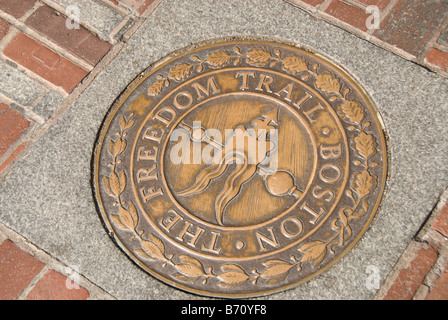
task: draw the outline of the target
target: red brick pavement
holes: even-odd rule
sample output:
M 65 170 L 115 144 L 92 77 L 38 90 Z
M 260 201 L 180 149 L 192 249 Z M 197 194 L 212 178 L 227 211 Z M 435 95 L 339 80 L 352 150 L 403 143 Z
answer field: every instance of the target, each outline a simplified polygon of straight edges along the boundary
M 81 287 L 77 288 L 73 288 L 70 284 L 70 280 L 68 278 L 53 270 L 48 270 L 45 274 L 35 285 L 25 298 L 27 300 L 85 300 L 89 297 L 89 293 L 86 289 Z
M 50 40 L 54 42 L 76 56 L 93 65 L 97 64 L 111 48 L 110 44 L 100 39 L 85 28 L 81 26 L 79 28 L 67 29 L 66 26 L 67 17 L 61 14 L 52 8 L 46 6 L 42 6 L 35 11 L 25 22 L 25 24 Z
M 440 0 L 423 1 L 419 0 L 284 0 L 310 12 L 316 16 L 345 29 L 384 48 L 429 68 L 447 77 L 448 73 L 448 2 Z M 379 11 L 379 15 L 375 15 L 375 10 L 367 8 L 374 5 Z M 379 19 L 378 29 L 373 23 L 375 16 Z
M 22 33 L 18 33 L 9 43 L 3 52 L 6 56 L 54 84 L 63 88 L 66 92 L 70 93 L 89 72 L 84 70 L 60 55 L 54 52 L 42 44 Z
M 115 30 L 109 35 L 110 41 L 104 41 L 93 27 L 86 28 L 87 23 L 82 21 L 78 28 L 66 28 L 67 17 L 64 12 L 49 6 L 47 2 L 35 0 L 0 0 L 0 59 L 12 66 L 17 66 L 18 71 L 24 73 L 44 88 L 42 95 L 32 104 L 37 104 L 49 90 L 60 94 L 65 91 L 67 95 L 72 94 L 80 84 L 116 44 L 115 34 L 119 29 Z M 50 265 L 17 246 L 9 239 L 0 239 L 0 300 L 22 299 L 33 300 L 85 300 L 91 296 L 91 291 L 79 285 L 74 285 L 70 279 Z M 29 135 L 33 127 L 46 127 L 46 123 L 31 111 L 33 106 L 22 106 L 11 97 L 0 95 L 0 175 L 5 172 L 23 155 L 32 139 Z M 124 16 L 123 25 L 131 18 L 134 22 L 136 16 L 143 15 L 156 0 L 110 0 L 110 7 Z M 101 297 L 111 298 L 107 294 L 99 293 Z M 95 290 L 96 294 L 102 290 Z
M 414 296 L 421 284 L 422 284 L 425 277 L 431 269 L 437 259 L 437 251 L 429 246 L 425 248 L 418 249 L 415 253 L 415 257 L 406 268 L 402 269 L 395 280 L 383 300 L 411 300 Z
M 0 40 L 3 39 L 4 35 L 5 37 L 9 30 L 9 28 L 10 28 L 8 23 L 5 21 L 1 19 L 0 20 Z
M 75 285 L 72 280 L 52 269 L 44 270 L 45 264 L 30 254 L 22 250 L 10 240 L 5 240 L 0 246 L 0 300 L 14 300 L 19 298 L 29 300 L 86 300 L 89 296 L 89 292 L 84 288 L 77 284 Z
M 439 31 L 446 19 L 446 12 L 448 12 L 448 3 L 440 1 L 428 1 L 400 0 L 393 8 L 381 24 L 380 28 L 373 34 L 378 38 L 411 54 L 416 57 L 422 54 L 429 45 L 430 47 L 430 42 Z
M 367 27 L 366 22 L 369 16 L 369 14 L 364 10 L 358 7 L 349 4 L 343 1 L 335 0 L 330 3 L 325 12 L 338 19 L 344 22 L 349 24 L 354 27 L 363 31 L 367 31 Z
M 443 201 L 436 208 L 422 230 L 410 244 L 403 254 L 396 266 L 395 270 L 389 276 L 376 298 L 387 300 L 444 300 L 448 299 L 448 200 Z
M 22 116 L 20 112 L 13 110 L 7 105 L 0 102 L 0 156 L 4 154 L 13 143 L 17 141 L 20 137 L 30 125 L 30 122 Z
M 448 52 L 445 52 L 438 49 L 433 48 L 428 54 L 425 59 L 426 62 L 432 65 L 436 66 L 445 71 L 448 72 Z
M 0 10 L 1 10 L 15 17 L 16 18 L 20 18 L 35 4 L 37 0 L 23 0 L 19 1 L 15 0 L 1 0 L 0 3 Z
M 5 300 L 17 299 L 34 278 L 43 269 L 44 264 L 20 249 L 10 241 L 6 239 L 0 247 L 0 299 Z
M 427 297 L 427 300 L 448 300 L 448 271 L 445 271 L 438 279 L 431 291 Z
M 55 91 L 60 88 L 59 94 L 64 91 L 68 94 L 72 93 L 114 46 L 114 40 L 104 41 L 96 34 L 82 24 L 77 28 L 70 29 L 66 28 L 67 17 L 63 11 L 59 11 L 38 0 L 0 0 L 0 48 L 0 59 L 17 66 L 20 71 L 30 76 L 50 91 Z M 29 111 L 33 106 L 21 106 L 9 97 L 0 97 L 0 174 L 8 171 L 15 162 L 23 156 L 23 151 L 30 140 L 25 129 L 34 125 L 41 127 L 44 123 L 35 123 L 39 116 L 33 116 Z M 155 0 L 114 0 L 110 1 L 112 8 L 124 15 L 127 11 L 129 16 L 142 15 Z M 11 108 L 13 104 L 20 107 Z

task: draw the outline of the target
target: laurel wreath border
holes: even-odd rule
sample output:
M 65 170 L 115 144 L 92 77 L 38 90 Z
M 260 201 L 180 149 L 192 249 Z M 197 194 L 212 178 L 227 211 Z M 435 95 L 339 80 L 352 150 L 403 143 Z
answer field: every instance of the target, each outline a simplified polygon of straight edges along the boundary
M 328 96 L 329 101 L 341 101 L 337 113 L 349 125 L 346 129 L 356 133 L 351 142 L 354 147 L 357 159 L 352 162 L 361 169 L 352 175 L 350 189 L 346 190 L 346 195 L 352 202 L 352 206 L 345 206 L 340 209 L 337 217 L 331 223 L 331 228 L 335 233 L 325 241 L 309 241 L 296 249 L 303 254 L 298 258 L 292 254 L 289 261 L 278 259 L 263 261 L 263 269 L 254 269 L 249 272 L 234 264 L 226 264 L 219 267 L 220 273 L 210 267 L 206 268 L 199 260 L 187 255 L 180 255 L 176 258 L 173 254 L 167 254 L 162 240 L 151 233 L 143 240 L 143 231 L 137 232 L 139 218 L 137 210 L 133 202 L 122 201 L 121 197 L 126 187 L 126 175 L 125 171 L 117 172 L 117 166 L 122 162 L 119 158 L 127 146 L 127 132 L 134 124 L 133 114 L 120 118 L 120 128 L 115 141 L 109 140 L 109 152 L 114 159 L 109 165 L 111 169 L 110 175 L 104 177 L 104 183 L 107 193 L 116 199 L 114 206 L 118 207 L 118 213 L 109 217 L 118 228 L 132 232 L 131 240 L 138 239 L 140 246 L 134 251 L 139 257 L 162 263 L 162 267 L 171 266 L 178 272 L 172 276 L 183 282 L 191 282 L 199 280 L 205 285 L 210 278 L 217 279 L 220 287 L 238 287 L 249 281 L 256 285 L 261 278 L 265 284 L 273 285 L 286 279 L 292 270 L 301 271 L 303 263 L 311 263 L 315 269 L 330 254 L 335 254 L 334 245 L 343 246 L 353 233 L 350 222 L 360 218 L 368 212 L 369 206 L 367 198 L 377 187 L 377 176 L 370 173 L 370 169 L 379 165 L 371 160 L 377 152 L 377 141 L 374 135 L 367 132 L 371 124 L 367 121 L 364 107 L 358 101 L 346 99 L 350 91 L 349 87 L 342 90 L 342 85 L 339 79 L 330 73 L 319 74 L 317 62 L 311 68 L 304 57 L 293 55 L 283 58 L 280 50 L 276 49 L 273 53 L 265 47 L 254 47 L 244 55 L 236 45 L 232 52 L 228 50 L 220 50 L 212 52 L 204 60 L 195 55 L 190 58 L 195 62 L 191 64 L 184 63 L 178 64 L 171 68 L 168 76 L 158 75 L 157 80 L 148 89 L 148 95 L 157 96 L 174 81 L 180 82 L 190 77 L 194 69 L 199 73 L 203 72 L 205 64 L 214 69 L 219 69 L 232 63 L 237 66 L 244 57 L 249 65 L 260 67 L 281 65 L 282 70 L 303 80 L 314 78 L 315 87 Z

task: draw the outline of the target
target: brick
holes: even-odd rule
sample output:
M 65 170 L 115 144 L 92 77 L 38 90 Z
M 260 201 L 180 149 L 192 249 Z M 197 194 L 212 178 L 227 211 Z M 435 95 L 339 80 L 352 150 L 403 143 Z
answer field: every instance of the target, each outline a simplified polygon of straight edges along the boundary
M 66 283 L 68 279 L 64 276 L 57 272 L 53 270 L 49 270 L 36 284 L 34 287 L 26 297 L 26 300 L 86 300 L 89 296 L 89 292 L 85 288 L 81 287 L 78 289 L 67 289 Z
M 407 0 L 400 0 L 393 9 L 381 25 L 380 29 L 376 31 L 374 35 L 378 38 L 407 52 L 417 57 L 425 48 L 428 43 L 439 29 L 445 18 L 448 7 L 448 2 L 436 0 L 421 1 Z
M 25 147 L 27 143 L 25 142 L 24 142 L 2 163 L 0 165 L 0 173 L 16 158 Z
M 147 9 L 154 1 L 155 0 L 148 0 L 144 1 L 141 5 L 141 6 L 138 10 L 139 14 L 143 14 Z
M 49 38 L 50 40 L 64 48 L 76 56 L 95 66 L 109 50 L 111 46 L 109 43 L 101 40 L 82 26 L 78 29 L 68 29 L 66 26 L 67 17 L 52 8 L 46 6 L 42 6 L 35 11 L 25 22 L 26 25 L 43 35 Z
M 0 10 L 1 10 L 17 18 L 19 18 L 23 16 L 34 4 L 37 0 L 0 0 Z
M 431 227 L 441 233 L 446 237 L 448 237 L 448 203 L 447 203 L 438 214 L 433 223 Z
M 323 0 L 301 0 L 296 2 L 301 2 L 305 3 L 309 5 L 315 6 L 315 7 L 323 3 L 325 1 Z
M 5 21 L 1 19 L 0 20 L 0 41 L 8 32 L 10 27 L 8 23 Z
M 30 283 L 37 274 L 41 271 L 44 266 L 44 264 L 27 253 L 20 249 L 9 240 L 5 240 L 0 247 L 0 300 L 8 300 L 17 299 L 23 291 Z
M 326 0 L 303 0 L 301 1 L 316 7 L 317 6 L 323 3 Z
M 448 300 L 448 270 L 446 270 L 439 278 L 435 284 L 433 286 L 427 298 L 427 300 Z
M 4 51 L 6 56 L 37 74 L 43 78 L 58 86 L 62 87 L 66 92 L 70 93 L 88 73 L 88 72 L 77 66 L 68 60 L 62 57 L 58 54 L 52 51 L 39 42 L 30 38 L 24 34 L 21 33 L 12 39 Z
M 411 300 L 427 274 L 437 259 L 437 252 L 431 247 L 425 248 L 427 249 L 422 248 L 416 251 L 416 256 L 405 269 L 401 270 L 386 294 L 383 300 Z
M 442 69 L 448 72 L 448 53 L 446 52 L 441 51 L 437 49 L 431 49 L 431 50 L 428 54 L 425 59 L 425 61 Z
M 360 30 L 367 31 L 366 21 L 370 15 L 363 10 L 356 7 L 348 4 L 341 1 L 336 0 L 335 2 L 333 0 L 325 12 L 329 14 L 340 20 L 345 22 Z
M 20 113 L 11 109 L 6 104 L 0 103 L 0 156 L 4 154 L 13 143 L 22 135 L 26 128 L 28 128 L 30 124 Z
M 392 1 L 390 0 L 354 0 L 357 2 L 363 5 L 369 6 L 374 5 L 372 6 L 376 6 L 381 10 L 382 10 Z

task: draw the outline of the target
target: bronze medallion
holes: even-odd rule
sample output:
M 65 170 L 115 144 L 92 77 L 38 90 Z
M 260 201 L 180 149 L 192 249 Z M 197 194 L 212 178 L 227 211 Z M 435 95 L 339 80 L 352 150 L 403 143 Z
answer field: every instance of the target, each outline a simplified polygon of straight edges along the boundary
M 98 139 L 94 156 L 94 191 L 103 222 L 113 238 L 132 260 L 155 277 L 177 288 L 203 295 L 218 297 L 245 297 L 258 296 L 283 290 L 309 279 L 326 269 L 354 246 L 374 218 L 384 191 L 387 173 L 387 152 L 384 132 L 373 102 L 362 88 L 345 70 L 319 55 L 293 45 L 256 38 L 234 38 L 196 45 L 171 55 L 142 73 L 117 100 L 105 120 Z

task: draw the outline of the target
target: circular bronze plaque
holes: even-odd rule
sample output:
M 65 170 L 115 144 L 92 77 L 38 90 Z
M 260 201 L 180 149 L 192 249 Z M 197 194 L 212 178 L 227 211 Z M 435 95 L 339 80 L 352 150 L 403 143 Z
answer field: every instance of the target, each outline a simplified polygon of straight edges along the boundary
M 130 258 L 155 277 L 178 288 L 195 293 L 217 297 L 251 297 L 279 291 L 306 280 L 327 268 L 357 242 L 372 220 L 379 206 L 386 180 L 387 168 L 385 136 L 372 100 L 347 72 L 321 56 L 288 44 L 257 39 L 241 39 L 211 42 L 188 48 L 164 59 L 138 77 L 114 104 L 105 120 L 97 142 L 94 158 L 94 191 L 104 224 L 114 239 Z

